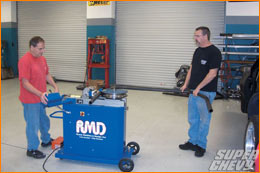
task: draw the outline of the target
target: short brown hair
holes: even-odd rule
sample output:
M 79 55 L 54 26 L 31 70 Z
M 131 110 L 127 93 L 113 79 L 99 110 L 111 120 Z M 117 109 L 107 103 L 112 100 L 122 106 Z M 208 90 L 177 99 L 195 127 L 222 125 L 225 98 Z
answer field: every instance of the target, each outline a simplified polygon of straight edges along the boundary
M 210 39 L 210 31 L 208 27 L 204 26 L 201 26 L 195 29 L 197 30 L 195 31 L 202 30 L 202 34 L 205 35 L 207 35 L 209 41 Z
M 29 42 L 29 47 L 34 46 L 32 47 L 36 47 L 39 42 L 43 42 L 44 43 L 45 42 L 44 39 L 39 36 L 35 36 L 32 38 L 31 39 Z

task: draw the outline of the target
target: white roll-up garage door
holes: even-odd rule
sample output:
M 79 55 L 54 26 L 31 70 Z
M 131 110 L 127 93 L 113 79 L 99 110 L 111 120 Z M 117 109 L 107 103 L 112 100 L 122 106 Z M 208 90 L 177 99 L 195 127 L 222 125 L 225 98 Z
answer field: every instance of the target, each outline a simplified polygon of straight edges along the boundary
M 86 18 L 86 2 L 18 2 L 18 49 L 19 57 L 22 57 L 29 49 L 29 40 L 34 36 L 41 36 L 45 41 L 45 46 L 46 50 L 44 54 L 50 69 L 50 73 L 58 79 L 70 81 L 83 81 L 86 68 Z
M 143 87 L 164 88 L 173 88 L 176 84 L 175 73 L 182 64 L 190 65 L 193 53 L 196 47 L 193 37 L 195 28 L 199 26 L 208 26 L 212 32 L 211 41 L 215 44 L 223 43 L 223 41 L 215 39 L 220 33 L 224 32 L 225 2 L 192 2 L 182 1 L 168 2 L 164 1 L 156 2 L 146 1 L 142 2 L 137 1 L 133 2 L 117 2 L 116 13 L 116 81 L 117 85 L 137 86 Z

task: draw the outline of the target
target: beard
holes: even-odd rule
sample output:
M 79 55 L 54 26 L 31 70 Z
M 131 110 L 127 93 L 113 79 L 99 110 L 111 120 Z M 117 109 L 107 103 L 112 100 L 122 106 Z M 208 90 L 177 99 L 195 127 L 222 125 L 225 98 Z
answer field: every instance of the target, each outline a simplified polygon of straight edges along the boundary
M 200 44 L 197 40 L 196 41 L 195 39 L 195 43 L 199 48 Z

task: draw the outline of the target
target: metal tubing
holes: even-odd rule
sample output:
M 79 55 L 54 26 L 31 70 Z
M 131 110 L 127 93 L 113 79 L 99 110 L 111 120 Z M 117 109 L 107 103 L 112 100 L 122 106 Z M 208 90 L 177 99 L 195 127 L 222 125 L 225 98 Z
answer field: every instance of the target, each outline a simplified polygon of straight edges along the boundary
M 93 98 L 92 96 L 92 98 L 89 102 L 89 104 L 92 104 L 101 94 L 101 92 L 99 90 L 96 95 L 95 94 Z
M 210 101 L 208 97 L 202 94 L 198 93 L 197 95 L 205 100 L 207 108 L 210 113 L 214 111 L 213 110 L 211 103 L 210 105 Z M 185 90 L 187 91 L 184 91 L 185 94 L 185 92 L 189 94 L 193 94 L 193 91 L 189 90 Z
M 194 94 L 192 93 L 194 92 L 189 89 L 183 91 L 185 92 L 181 92 L 181 90 L 179 89 L 174 88 L 171 92 L 167 92 L 163 93 L 166 94 L 175 95 L 172 93 L 182 93 L 187 95 L 188 96 L 190 94 Z M 202 94 L 198 93 L 198 96 L 204 99 L 206 103 L 207 108 L 209 112 L 213 112 L 213 110 L 212 105 L 211 105 L 208 97 Z
M 205 100 L 207 107 L 207 108 L 210 113 L 214 111 L 213 110 L 212 105 L 211 105 L 208 97 L 202 94 L 198 93 L 198 97 L 199 96 Z M 192 93 L 191 91 L 190 93 Z

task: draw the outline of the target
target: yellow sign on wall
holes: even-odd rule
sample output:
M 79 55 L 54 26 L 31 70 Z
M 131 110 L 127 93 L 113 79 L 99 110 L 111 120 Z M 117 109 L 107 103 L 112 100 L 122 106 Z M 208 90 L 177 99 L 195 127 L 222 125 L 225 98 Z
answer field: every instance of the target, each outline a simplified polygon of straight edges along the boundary
M 101 6 L 110 5 L 110 1 L 88 1 L 88 6 Z

